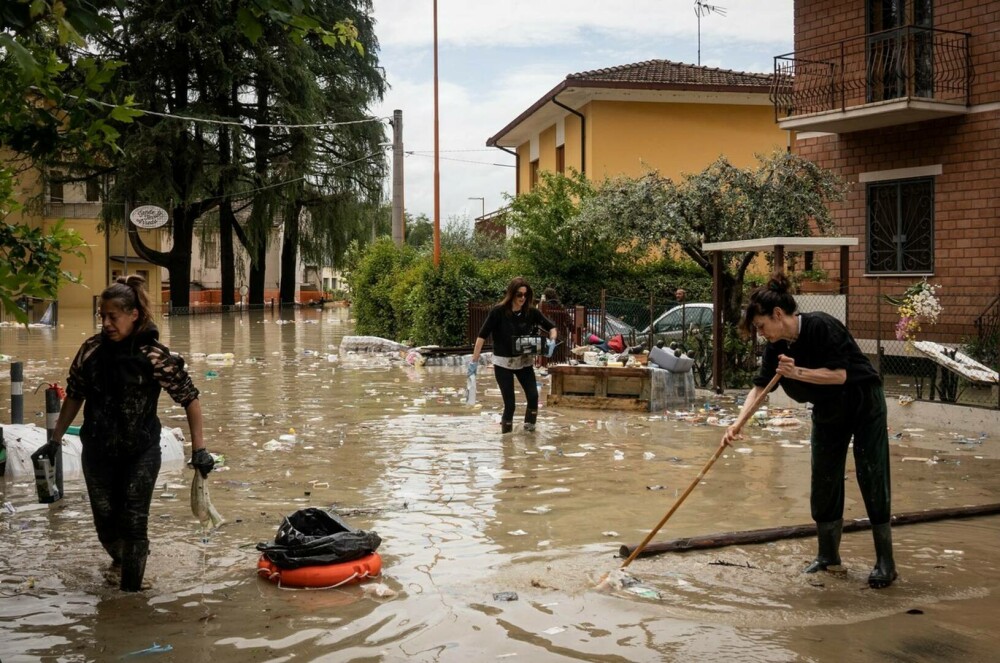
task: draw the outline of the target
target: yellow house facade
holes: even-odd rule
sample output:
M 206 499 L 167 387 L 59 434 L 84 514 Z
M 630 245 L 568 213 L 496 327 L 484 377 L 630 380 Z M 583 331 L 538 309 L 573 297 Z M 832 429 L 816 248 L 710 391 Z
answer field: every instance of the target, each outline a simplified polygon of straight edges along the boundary
M 121 275 L 139 274 L 145 279 L 151 303 L 156 308 L 168 307 L 169 271 L 139 258 L 122 227 L 106 229 L 101 222 L 104 185 L 98 180 L 71 181 L 72 177 L 60 172 L 44 173 L 35 168 L 27 168 L 18 173 L 16 196 L 23 208 L 7 217 L 8 222 L 47 230 L 62 220 L 65 228 L 74 230 L 85 240 L 78 256 L 68 254 L 63 256 L 60 268 L 79 277 L 79 282 L 63 284 L 58 293 L 59 307 L 92 310 L 95 296 Z M 220 250 L 218 234 L 196 232 L 192 244 L 191 281 L 193 290 L 218 290 L 221 286 Z M 315 267 L 307 268 L 300 257 L 297 269 L 296 300 L 300 288 L 316 290 L 321 295 L 324 285 L 331 289 L 344 288 L 342 274 L 329 272 L 322 278 Z M 278 227 L 273 233 L 266 256 L 265 300 L 278 297 L 282 236 L 282 230 Z M 169 251 L 172 245 L 170 223 L 158 229 L 139 229 L 139 234 L 145 246 L 158 251 Z M 235 246 L 237 265 L 237 287 L 249 281 L 250 259 L 242 245 Z M 193 293 L 191 302 L 202 303 Z
M 652 169 L 676 181 L 686 174 L 699 172 L 722 155 L 739 168 L 755 164 L 757 155 L 788 147 L 790 135 L 777 127 L 770 95 L 772 75 L 740 72 L 678 63 L 665 60 L 648 61 L 571 74 L 487 141 L 487 145 L 500 148 L 517 155 L 516 192 L 529 192 L 537 182 L 540 171 L 560 172 L 579 171 L 595 182 L 620 175 L 638 176 Z
M 59 293 L 59 306 L 65 308 L 92 308 L 94 299 L 109 283 L 122 274 L 140 274 L 145 278 L 153 303 L 158 302 L 162 284 L 161 269 L 137 257 L 120 228 L 106 233 L 101 223 L 101 183 L 97 180 L 63 182 L 67 177 L 62 173 L 43 174 L 35 168 L 21 171 L 17 177 L 17 198 L 23 205 L 22 209 L 8 217 L 9 222 L 47 230 L 62 220 L 65 228 L 75 230 L 86 243 L 80 249 L 82 256 L 64 255 L 61 268 L 80 277 L 80 283 L 63 285 Z M 160 249 L 165 230 L 140 230 L 144 242 L 149 246 Z

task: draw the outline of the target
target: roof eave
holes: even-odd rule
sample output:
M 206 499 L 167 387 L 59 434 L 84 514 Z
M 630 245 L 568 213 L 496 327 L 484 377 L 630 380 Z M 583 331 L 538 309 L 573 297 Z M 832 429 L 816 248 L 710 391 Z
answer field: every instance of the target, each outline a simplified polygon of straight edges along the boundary
M 695 91 L 725 93 L 771 93 L 771 84 L 763 82 L 759 85 L 711 85 L 684 83 L 667 83 L 589 80 L 567 78 L 562 81 L 485 142 L 488 147 L 499 147 L 498 142 L 533 115 L 563 91 L 573 88 L 615 89 L 678 91 Z

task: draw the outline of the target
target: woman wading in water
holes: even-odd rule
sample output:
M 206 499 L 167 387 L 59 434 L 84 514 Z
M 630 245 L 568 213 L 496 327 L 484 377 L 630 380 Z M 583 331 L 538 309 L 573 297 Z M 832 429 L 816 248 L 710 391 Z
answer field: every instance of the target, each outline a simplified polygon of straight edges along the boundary
M 886 405 L 880 377 L 842 322 L 825 313 L 799 313 L 786 276 L 780 272 L 774 274 L 768 283 L 752 292 L 742 323 L 745 333 L 752 334 L 754 330 L 767 340 L 760 371 L 753 381 L 755 386 L 745 400 L 744 408 L 748 407 L 776 373 L 782 376 L 779 383 L 792 400 L 813 403 L 811 442 L 811 512 L 817 527 L 818 555 L 804 570 L 813 573 L 840 564 L 839 547 L 843 524 L 845 469 L 847 452 L 852 440 L 857 479 L 872 528 L 877 561 L 868 578 L 869 587 L 887 588 L 897 577 L 893 556 L 891 528 L 891 493 Z M 727 445 L 742 436 L 730 427 L 722 438 Z

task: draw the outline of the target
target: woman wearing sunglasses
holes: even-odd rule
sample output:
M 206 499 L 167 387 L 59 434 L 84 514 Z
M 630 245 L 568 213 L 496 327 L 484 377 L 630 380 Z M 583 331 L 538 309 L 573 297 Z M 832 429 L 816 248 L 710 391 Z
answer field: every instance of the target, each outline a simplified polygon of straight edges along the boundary
M 538 390 L 534 370 L 534 359 L 542 351 L 542 336 L 538 334 L 538 328 L 543 330 L 549 336 L 543 353 L 550 358 L 556 346 L 557 330 L 553 322 L 546 317 L 535 307 L 532 288 L 523 277 L 516 277 L 508 284 L 503 300 L 493 307 L 478 334 L 469 368 L 470 374 L 476 372 L 480 355 L 486 339 L 492 336 L 494 375 L 502 395 L 504 406 L 501 422 L 501 432 L 505 434 L 512 431 L 515 408 L 514 379 L 518 380 L 525 394 L 527 405 L 524 420 L 524 430 L 534 431 L 538 409 Z

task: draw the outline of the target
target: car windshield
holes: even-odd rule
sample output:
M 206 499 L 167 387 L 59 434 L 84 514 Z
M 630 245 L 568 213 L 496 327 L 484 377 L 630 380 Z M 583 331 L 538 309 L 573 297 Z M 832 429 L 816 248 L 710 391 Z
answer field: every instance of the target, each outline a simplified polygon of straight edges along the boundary
M 610 314 L 605 314 L 603 334 L 607 336 L 622 334 L 626 339 L 634 337 L 635 333 L 634 328 L 615 316 Z M 600 311 L 588 311 L 587 316 L 587 331 L 600 336 L 602 333 L 602 323 Z
M 686 328 L 699 327 L 710 327 L 712 323 L 712 305 L 697 304 L 683 306 L 675 306 L 657 318 L 652 327 L 653 334 L 659 334 L 669 332 L 680 332 Z M 648 334 L 651 328 L 647 327 L 639 333 Z

